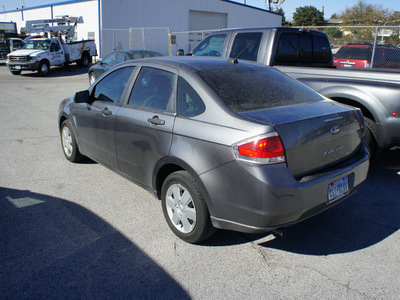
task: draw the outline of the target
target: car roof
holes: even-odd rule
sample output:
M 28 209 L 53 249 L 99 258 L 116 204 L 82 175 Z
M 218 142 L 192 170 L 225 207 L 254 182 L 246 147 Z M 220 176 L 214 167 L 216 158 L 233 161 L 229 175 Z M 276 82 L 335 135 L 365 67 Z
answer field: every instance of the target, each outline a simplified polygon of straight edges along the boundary
M 152 64 L 174 68 L 192 72 L 215 69 L 242 68 L 267 68 L 266 66 L 255 62 L 251 62 L 242 60 L 238 60 L 235 64 L 232 59 L 219 58 L 213 57 L 206 57 L 178 56 L 174 57 L 174 56 L 167 57 L 166 55 L 162 57 L 157 57 L 141 59 L 130 61 L 123 63 L 125 65 L 134 65 L 140 63 Z

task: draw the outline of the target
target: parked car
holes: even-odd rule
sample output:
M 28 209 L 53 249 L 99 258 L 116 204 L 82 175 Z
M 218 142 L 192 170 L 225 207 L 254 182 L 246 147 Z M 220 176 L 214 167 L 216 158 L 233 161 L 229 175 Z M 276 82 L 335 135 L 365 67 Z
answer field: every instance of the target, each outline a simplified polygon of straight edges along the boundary
M 215 58 L 184 57 L 180 56 L 129 61 L 116 66 L 86 90 L 62 101 L 59 110 L 59 127 L 63 152 L 68 161 L 77 162 L 87 156 L 152 191 L 161 201 L 164 215 L 169 226 L 176 235 L 187 242 L 196 243 L 210 236 L 218 228 L 247 232 L 263 232 L 286 227 L 326 210 L 354 193 L 367 176 L 370 160 L 363 141 L 364 124 L 361 110 L 328 99 L 295 80 L 274 69 L 256 63 Z
M 377 45 L 374 53 L 373 44 L 348 44 L 341 47 L 335 55 L 333 60 L 334 66 L 343 67 L 373 68 L 396 69 L 400 69 L 400 49 L 396 47 L 387 45 Z M 374 54 L 374 59 L 372 60 L 373 52 Z
M 108 55 L 102 60 L 96 62 L 96 64 L 92 65 L 89 69 L 88 73 L 89 77 L 89 83 L 92 84 L 106 71 L 115 65 L 122 62 L 135 59 L 139 59 L 143 58 L 152 57 L 162 56 L 163 55 L 155 51 L 143 50 L 128 50 L 126 51 L 115 51 Z

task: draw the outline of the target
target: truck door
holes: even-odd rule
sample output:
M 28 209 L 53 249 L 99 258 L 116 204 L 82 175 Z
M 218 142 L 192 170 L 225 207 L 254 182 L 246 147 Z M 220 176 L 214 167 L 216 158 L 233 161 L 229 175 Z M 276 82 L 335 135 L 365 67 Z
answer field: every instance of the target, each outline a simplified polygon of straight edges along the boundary
M 50 61 L 51 65 L 62 65 L 65 61 L 65 59 L 64 52 L 59 43 L 57 40 L 53 40 L 51 43 L 50 48 Z

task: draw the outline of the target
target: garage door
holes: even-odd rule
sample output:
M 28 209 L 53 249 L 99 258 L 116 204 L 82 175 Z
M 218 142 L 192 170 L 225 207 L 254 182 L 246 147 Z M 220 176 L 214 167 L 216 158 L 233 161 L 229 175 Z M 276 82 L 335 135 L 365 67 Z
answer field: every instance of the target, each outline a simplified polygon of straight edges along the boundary
M 195 31 L 227 28 L 227 13 L 219 13 L 198 11 L 194 11 L 190 10 L 189 13 L 189 31 Z M 189 34 L 189 39 L 190 51 L 192 51 L 195 46 L 207 35 L 201 32 L 196 32 L 198 33 L 193 33 Z

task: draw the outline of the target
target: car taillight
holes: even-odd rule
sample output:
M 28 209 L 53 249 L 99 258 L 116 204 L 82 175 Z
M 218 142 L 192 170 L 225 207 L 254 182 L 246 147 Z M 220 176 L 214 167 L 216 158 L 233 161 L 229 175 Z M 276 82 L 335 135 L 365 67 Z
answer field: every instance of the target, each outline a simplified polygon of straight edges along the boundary
M 285 160 L 285 150 L 282 141 L 277 133 L 272 133 L 270 134 L 243 141 L 233 145 L 232 147 L 234 155 L 236 159 L 245 161 L 250 162 L 262 164 L 270 164 L 284 162 Z

